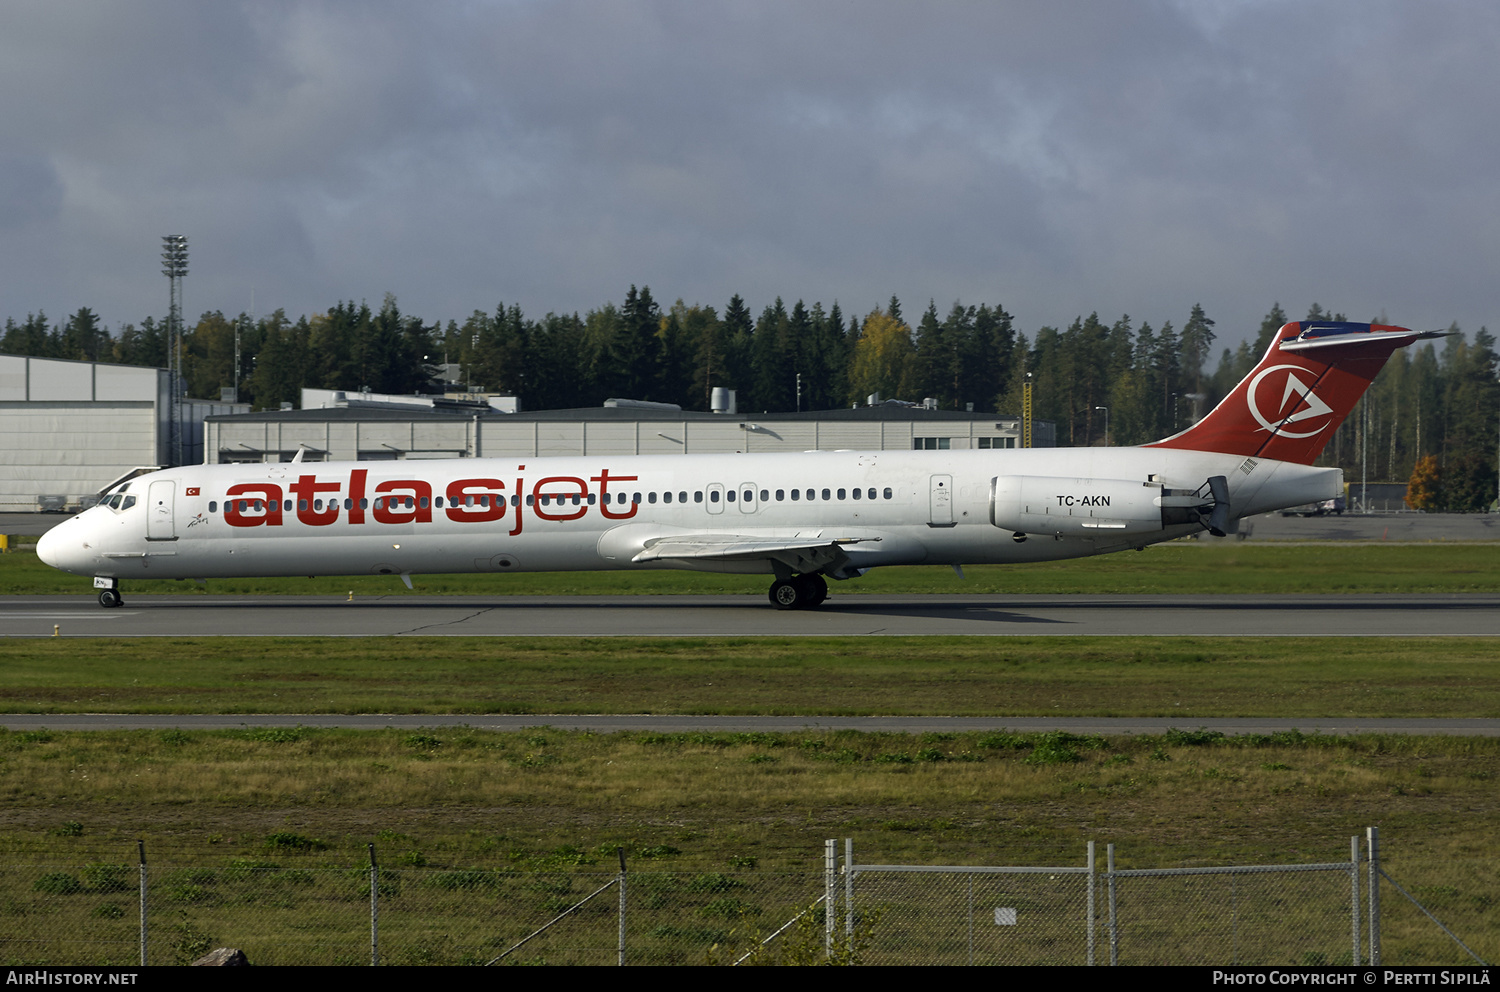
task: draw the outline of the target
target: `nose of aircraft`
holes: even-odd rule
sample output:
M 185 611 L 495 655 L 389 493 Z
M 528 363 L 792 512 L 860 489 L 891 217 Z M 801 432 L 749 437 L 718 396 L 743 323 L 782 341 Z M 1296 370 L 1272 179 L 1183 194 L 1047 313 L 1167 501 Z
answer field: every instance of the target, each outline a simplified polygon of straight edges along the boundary
M 37 545 L 37 556 L 45 563 L 55 568 L 78 574 L 91 574 L 93 556 L 89 551 L 84 534 L 88 528 L 76 517 L 64 521 L 46 532 L 39 539 Z

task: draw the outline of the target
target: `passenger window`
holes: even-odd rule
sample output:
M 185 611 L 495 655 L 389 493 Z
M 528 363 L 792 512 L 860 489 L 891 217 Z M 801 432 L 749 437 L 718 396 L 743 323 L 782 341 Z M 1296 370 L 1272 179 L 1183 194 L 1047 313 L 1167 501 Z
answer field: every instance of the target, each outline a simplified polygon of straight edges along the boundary
M 428 508 L 429 504 L 429 497 L 424 496 L 419 499 L 419 504 L 421 508 Z
M 672 494 L 670 491 L 663 493 L 663 502 L 668 504 L 672 503 Z
M 209 513 L 217 513 L 217 501 L 210 501 L 209 508 Z
M 816 499 L 816 490 L 812 489 L 808 489 L 806 492 L 806 496 L 807 500 L 811 501 Z
M 791 499 L 794 501 L 800 501 L 800 493 L 801 491 L 797 489 L 793 489 L 791 492 Z
M 875 488 L 869 488 L 868 493 L 868 498 L 872 500 L 877 498 L 877 493 Z
M 710 493 L 710 502 L 716 503 L 719 502 L 719 498 L 720 494 L 717 490 L 711 490 Z
M 853 499 L 857 500 L 861 499 L 862 495 L 862 491 L 856 487 L 852 492 Z
M 648 503 L 653 504 L 657 503 L 657 495 L 654 491 L 648 494 Z
M 636 504 L 640 504 L 642 501 L 642 494 L 638 492 L 633 494 L 633 502 Z
M 678 495 L 678 501 L 681 503 L 687 503 L 687 495 L 686 491 L 680 491 Z
M 883 494 L 884 498 L 888 500 L 893 498 L 893 490 L 888 487 L 884 489 Z
M 846 498 L 846 490 L 841 488 L 837 493 L 837 498 L 842 501 Z
M 826 488 L 822 490 L 821 497 L 824 501 L 830 500 L 831 496 L 830 490 Z
M 726 501 L 730 502 L 734 502 L 736 499 L 736 493 L 733 489 L 726 491 L 725 496 Z
M 769 499 L 769 490 L 760 490 L 760 499 L 763 503 Z
M 702 491 L 695 491 L 694 496 L 694 503 L 703 503 L 703 495 Z
M 775 495 L 776 501 L 784 501 L 785 491 L 780 489 L 777 489 Z

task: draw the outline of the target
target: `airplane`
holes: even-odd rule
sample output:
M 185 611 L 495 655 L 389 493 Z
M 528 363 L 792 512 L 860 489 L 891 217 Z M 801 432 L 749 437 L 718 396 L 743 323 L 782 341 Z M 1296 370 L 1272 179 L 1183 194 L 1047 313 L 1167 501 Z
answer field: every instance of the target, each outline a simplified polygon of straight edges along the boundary
M 773 576 L 768 599 L 779 609 L 815 608 L 828 597 L 828 580 L 850 580 L 877 566 L 927 564 L 1006 564 L 1074 558 L 1134 549 L 1206 530 L 1222 537 L 1243 517 L 1332 498 L 1344 492 L 1342 471 L 1312 464 L 1395 349 L 1449 332 L 1345 322 L 1305 321 L 1285 323 L 1254 370 L 1203 419 L 1176 435 L 1143 446 L 925 451 L 819 451 L 799 453 L 488 458 L 387 462 L 267 463 L 180 466 L 148 473 L 111 488 L 99 504 L 47 531 L 36 547 L 41 560 L 66 572 L 93 577 L 101 607 L 121 606 L 120 582 L 134 579 L 389 574 L 411 587 L 412 574 L 673 568 Z

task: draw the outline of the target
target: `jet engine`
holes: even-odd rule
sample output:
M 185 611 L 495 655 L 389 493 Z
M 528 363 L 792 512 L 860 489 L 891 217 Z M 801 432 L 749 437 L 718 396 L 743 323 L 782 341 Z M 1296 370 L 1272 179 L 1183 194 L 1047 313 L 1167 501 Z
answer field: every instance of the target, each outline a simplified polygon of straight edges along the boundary
M 1195 490 L 1171 489 L 1158 482 L 1030 476 L 1003 476 L 992 479 L 990 507 L 991 524 L 1014 533 L 1072 537 L 1103 537 L 1158 533 L 1166 527 L 1197 522 L 1220 537 L 1228 526 L 1230 513 L 1227 480 L 1217 475 Z

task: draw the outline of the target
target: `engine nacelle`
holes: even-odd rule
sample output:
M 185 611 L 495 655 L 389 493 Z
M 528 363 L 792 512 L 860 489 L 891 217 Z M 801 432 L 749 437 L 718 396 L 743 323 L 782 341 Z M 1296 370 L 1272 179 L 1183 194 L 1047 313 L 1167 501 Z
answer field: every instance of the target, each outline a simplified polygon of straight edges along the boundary
M 1165 497 L 1161 484 L 1127 480 L 1024 476 L 1003 476 L 992 479 L 990 508 L 991 522 L 997 527 L 1021 534 L 1060 535 L 1072 537 L 1107 537 L 1123 535 L 1160 533 L 1172 512 L 1162 504 L 1168 500 L 1175 502 L 1181 497 Z

